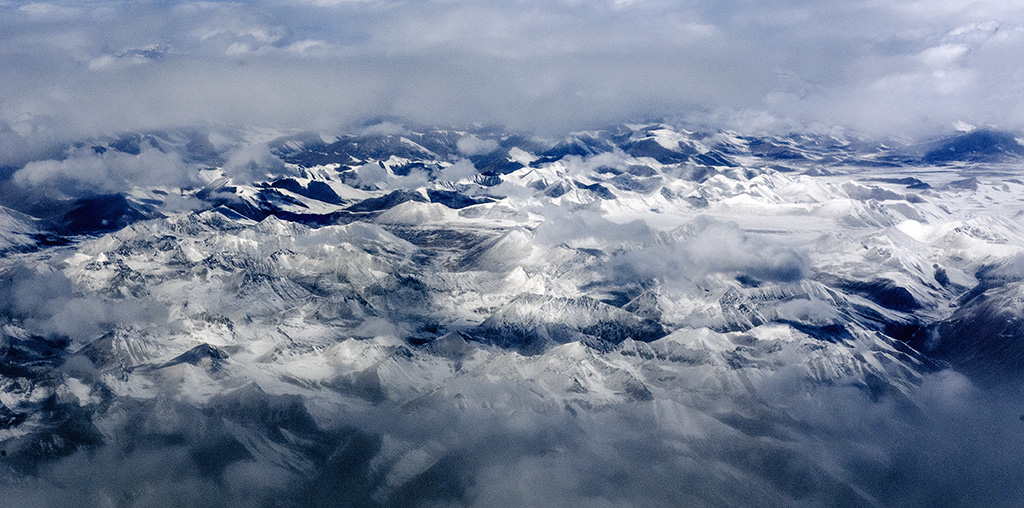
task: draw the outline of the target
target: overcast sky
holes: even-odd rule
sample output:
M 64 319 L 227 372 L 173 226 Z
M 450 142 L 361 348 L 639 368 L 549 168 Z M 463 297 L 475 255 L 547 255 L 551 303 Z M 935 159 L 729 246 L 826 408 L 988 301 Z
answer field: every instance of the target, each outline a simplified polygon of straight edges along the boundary
M 866 133 L 918 134 L 951 128 L 957 122 L 1013 128 L 1024 126 L 1024 12 L 1019 1 L 907 0 L 783 1 L 541 0 L 501 1 L 437 0 L 272 0 L 231 3 L 84 1 L 47 3 L 0 0 L 0 139 L 23 141 L 206 122 L 235 123 L 327 129 L 381 114 L 431 124 L 494 123 L 552 133 L 645 117 L 680 117 L 749 132 L 837 125 Z

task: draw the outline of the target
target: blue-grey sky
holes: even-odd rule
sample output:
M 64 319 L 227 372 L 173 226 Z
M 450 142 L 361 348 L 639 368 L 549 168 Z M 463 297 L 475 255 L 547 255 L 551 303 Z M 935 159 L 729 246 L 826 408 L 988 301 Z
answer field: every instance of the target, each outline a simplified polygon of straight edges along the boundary
M 749 132 L 839 126 L 871 134 L 922 134 L 950 128 L 958 122 L 1013 128 L 1024 126 L 1024 11 L 1019 1 L 889 0 L 812 1 L 520 0 L 269 0 L 249 2 L 132 2 L 101 0 L 47 3 L 0 0 L 0 140 L 23 147 L 51 138 L 209 122 L 327 129 L 371 116 L 388 115 L 430 124 L 495 123 L 552 133 L 650 116 L 682 117 Z

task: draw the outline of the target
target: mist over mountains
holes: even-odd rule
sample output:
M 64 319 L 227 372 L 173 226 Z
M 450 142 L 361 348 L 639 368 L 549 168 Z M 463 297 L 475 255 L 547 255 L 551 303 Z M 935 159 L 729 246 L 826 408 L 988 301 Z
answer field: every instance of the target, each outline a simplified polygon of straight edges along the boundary
M 1019 55 L 1024 53 L 1024 17 L 1012 1 L 868 1 L 452 0 L 0 1 L 0 505 L 37 507 L 290 506 L 643 506 L 1017 506 L 1024 496 L 1022 346 L 1024 103 Z
M 0 313 L 3 319 L 0 370 L 0 492 L 18 506 L 496 506 L 764 506 L 857 506 L 1014 505 L 1020 493 L 1022 415 L 1020 309 L 1024 229 L 1019 212 L 1021 148 L 1015 133 L 981 129 L 931 141 L 902 143 L 833 135 L 748 135 L 729 130 L 698 131 L 663 122 L 624 124 L 551 138 L 497 128 L 433 128 L 388 121 L 341 133 L 235 127 L 171 129 L 80 139 L 53 155 L 11 167 L 0 195 Z

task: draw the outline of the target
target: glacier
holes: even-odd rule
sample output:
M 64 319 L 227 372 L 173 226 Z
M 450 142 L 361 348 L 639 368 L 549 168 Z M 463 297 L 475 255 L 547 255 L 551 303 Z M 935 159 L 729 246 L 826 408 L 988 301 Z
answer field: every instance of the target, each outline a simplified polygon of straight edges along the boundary
M 550 140 L 494 128 L 388 128 L 353 134 L 182 129 L 86 140 L 67 148 L 63 159 L 33 161 L 15 170 L 0 190 L 0 310 L 0 492 L 17 506 L 1012 506 L 1024 496 L 1024 410 L 1021 288 L 1024 284 L 1023 147 L 1007 132 L 978 132 L 922 144 L 823 135 L 751 136 L 728 131 L 700 132 L 657 122 L 620 125 Z

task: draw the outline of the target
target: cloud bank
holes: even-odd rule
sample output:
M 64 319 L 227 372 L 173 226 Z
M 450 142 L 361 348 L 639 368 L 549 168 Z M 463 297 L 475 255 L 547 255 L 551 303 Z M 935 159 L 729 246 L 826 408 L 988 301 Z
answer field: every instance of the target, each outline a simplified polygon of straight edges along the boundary
M 746 130 L 770 130 L 812 125 L 839 125 L 876 133 L 918 133 L 959 122 L 1012 128 L 1024 125 L 1021 68 L 1010 64 L 1024 47 L 1024 18 L 1011 4 L 993 0 L 970 3 L 901 1 L 822 4 L 791 0 L 770 5 L 747 1 L 671 2 L 657 0 L 580 2 L 361 1 L 357 2 L 268 0 L 239 3 L 126 3 L 99 2 L 4 2 L 0 8 L 0 139 L 6 150 L 25 151 L 25 137 L 38 144 L 67 136 L 209 122 L 324 128 L 347 124 L 369 116 L 390 115 L 426 123 L 501 123 L 511 127 L 556 132 L 644 116 L 680 116 Z

